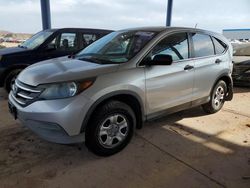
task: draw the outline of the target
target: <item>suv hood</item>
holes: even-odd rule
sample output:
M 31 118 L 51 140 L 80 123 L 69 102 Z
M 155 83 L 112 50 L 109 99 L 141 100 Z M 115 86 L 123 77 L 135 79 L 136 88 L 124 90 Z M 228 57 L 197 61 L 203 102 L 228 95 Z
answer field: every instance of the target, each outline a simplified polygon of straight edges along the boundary
M 91 62 L 83 61 L 75 59 L 69 59 L 64 57 L 43 61 L 33 65 L 25 69 L 19 74 L 18 79 L 19 80 L 24 83 L 32 86 L 36 86 L 41 84 L 70 81 L 83 79 L 97 76 L 98 75 L 116 71 L 119 65 L 117 64 L 96 64 Z
M 17 47 L 9 47 L 11 48 L 6 48 L 0 49 L 0 55 L 5 55 L 17 53 L 22 52 L 27 50 L 28 49 Z

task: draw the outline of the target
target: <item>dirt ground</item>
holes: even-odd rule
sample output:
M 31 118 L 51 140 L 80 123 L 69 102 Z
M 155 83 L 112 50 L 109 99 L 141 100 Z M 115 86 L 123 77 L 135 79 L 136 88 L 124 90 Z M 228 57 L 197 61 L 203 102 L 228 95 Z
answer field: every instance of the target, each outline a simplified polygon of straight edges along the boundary
M 21 43 L 15 43 L 11 42 L 13 43 L 9 42 L 4 42 L 0 43 L 0 44 L 6 47 L 7 48 L 11 47 L 15 47 L 19 45 Z
M 0 188 L 17 188 L 51 187 L 55 188 L 64 187 L 85 188 L 92 187 L 103 188 L 107 187 L 132 188 L 136 187 L 145 188 L 188 187 L 192 188 L 215 187 L 250 188 L 250 88 L 235 88 L 235 95 L 233 101 L 227 102 L 219 113 L 211 115 L 204 114 L 200 107 L 181 112 L 147 123 L 142 130 L 137 130 L 136 134 L 131 143 L 121 152 L 113 156 L 106 158 L 96 156 L 87 150 L 84 145 L 77 145 L 69 146 L 50 143 L 39 138 L 30 131 L 22 126 L 9 115 L 7 107 L 7 95 L 0 89 Z

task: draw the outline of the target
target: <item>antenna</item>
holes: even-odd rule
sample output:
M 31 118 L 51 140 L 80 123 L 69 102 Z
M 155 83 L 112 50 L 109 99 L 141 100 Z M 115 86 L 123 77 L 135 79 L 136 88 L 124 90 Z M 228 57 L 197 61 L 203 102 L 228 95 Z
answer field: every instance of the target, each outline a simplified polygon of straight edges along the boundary
M 198 23 L 196 23 L 195 26 L 196 29 L 198 24 Z

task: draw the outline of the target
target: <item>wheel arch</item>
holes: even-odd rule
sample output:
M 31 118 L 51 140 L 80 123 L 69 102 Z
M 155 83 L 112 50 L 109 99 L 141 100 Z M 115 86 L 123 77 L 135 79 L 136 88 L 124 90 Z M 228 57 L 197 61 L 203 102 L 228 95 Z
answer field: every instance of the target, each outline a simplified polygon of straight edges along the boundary
M 22 70 L 29 66 L 30 65 L 23 64 L 19 64 L 21 65 L 14 65 L 7 68 L 2 74 L 0 80 L 0 86 L 3 87 L 4 85 L 5 80 L 6 78 L 9 74 L 11 72 L 18 69 L 22 69 Z
M 233 96 L 233 83 L 232 78 L 226 73 L 224 73 L 219 76 L 218 77 L 214 83 L 212 89 L 211 88 L 210 95 L 211 93 L 213 90 L 213 89 L 218 82 L 219 80 L 223 80 L 226 83 L 227 87 L 227 94 L 225 99 L 228 101 L 228 100 L 232 100 Z
M 89 109 L 83 121 L 81 129 L 81 133 L 85 131 L 89 121 L 97 108 L 105 103 L 110 100 L 117 100 L 123 102 L 131 107 L 131 108 L 134 112 L 136 117 L 136 128 L 140 129 L 142 126 L 145 119 L 144 107 L 143 104 L 144 104 L 142 100 L 139 96 L 139 95 L 133 92 L 129 91 L 117 91 L 110 93 L 103 96 L 96 100 Z

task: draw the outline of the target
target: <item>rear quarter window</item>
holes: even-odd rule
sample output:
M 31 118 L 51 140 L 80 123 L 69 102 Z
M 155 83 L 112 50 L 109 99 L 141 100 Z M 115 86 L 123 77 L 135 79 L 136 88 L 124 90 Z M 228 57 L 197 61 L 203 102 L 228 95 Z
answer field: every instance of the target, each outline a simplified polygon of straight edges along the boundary
M 212 37 L 213 43 L 214 43 L 215 51 L 216 54 L 222 54 L 226 51 L 227 47 L 227 45 L 225 43 L 218 39 L 214 37 Z

